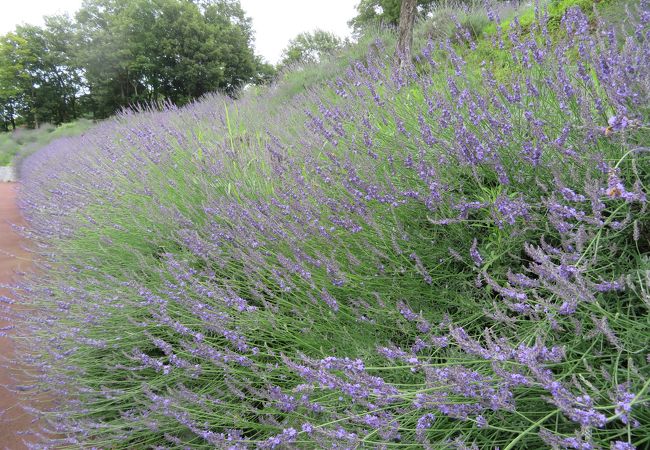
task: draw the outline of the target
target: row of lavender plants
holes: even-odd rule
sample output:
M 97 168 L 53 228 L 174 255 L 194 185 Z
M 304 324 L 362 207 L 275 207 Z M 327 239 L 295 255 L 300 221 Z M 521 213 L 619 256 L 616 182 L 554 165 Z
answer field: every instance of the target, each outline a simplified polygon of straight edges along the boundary
M 78 138 L 58 141 L 24 161 L 21 201 L 38 261 L 37 271 L 19 290 L 17 341 L 33 381 L 20 387 L 41 417 L 43 446 L 67 448 L 501 448 L 641 449 L 650 446 L 650 282 L 648 189 L 649 185 L 650 4 L 643 0 L 615 27 L 590 9 L 569 8 L 556 30 L 539 7 L 530 26 L 511 20 L 506 28 L 492 9 L 486 12 L 496 26 L 490 36 L 494 58 L 477 63 L 473 38 L 461 23 L 453 39 L 430 42 L 410 67 L 397 67 L 382 44 L 327 85 L 270 110 L 264 96 L 233 101 L 214 96 L 180 110 L 127 112 Z

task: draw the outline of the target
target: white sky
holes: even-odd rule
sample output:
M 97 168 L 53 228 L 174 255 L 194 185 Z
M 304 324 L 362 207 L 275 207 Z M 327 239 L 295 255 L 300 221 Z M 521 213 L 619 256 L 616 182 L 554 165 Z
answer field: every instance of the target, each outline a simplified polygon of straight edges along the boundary
M 301 32 L 313 30 L 317 28 L 332 32 L 342 37 L 348 36 L 350 31 L 346 24 L 355 14 L 359 0 L 240 0 L 243 10 L 253 19 L 256 53 L 265 57 L 268 62 L 277 63 L 289 40 Z M 72 15 L 81 6 L 82 0 L 0 0 L 0 35 L 12 31 L 17 24 L 25 23 L 43 25 L 42 16 L 66 13 Z

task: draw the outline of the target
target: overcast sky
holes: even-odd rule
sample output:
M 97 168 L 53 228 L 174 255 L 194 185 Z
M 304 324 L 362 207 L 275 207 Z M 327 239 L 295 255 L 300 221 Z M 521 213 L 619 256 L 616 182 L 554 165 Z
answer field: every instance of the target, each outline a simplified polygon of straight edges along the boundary
M 348 36 L 350 32 L 346 24 L 355 14 L 355 6 L 360 0 L 240 0 L 242 7 L 253 20 L 255 39 L 256 53 L 262 55 L 271 63 L 277 63 L 289 40 L 301 32 L 313 30 L 317 28 L 332 32 L 342 37 Z M 43 25 L 42 16 L 66 13 L 73 14 L 80 6 L 83 0 L 0 0 L 0 35 L 13 30 L 17 24 L 24 23 Z

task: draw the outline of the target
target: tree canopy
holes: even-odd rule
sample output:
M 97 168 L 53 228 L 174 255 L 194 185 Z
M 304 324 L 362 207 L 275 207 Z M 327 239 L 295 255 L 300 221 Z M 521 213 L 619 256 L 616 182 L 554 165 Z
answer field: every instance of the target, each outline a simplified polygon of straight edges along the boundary
M 360 0 L 357 9 L 357 15 L 347 23 L 358 33 L 359 33 L 369 26 L 375 24 L 380 24 L 393 26 L 397 26 L 400 17 L 401 5 L 401 0 Z M 417 6 L 418 14 L 422 16 L 427 14 L 439 0 L 417 0 Z
M 46 19 L 46 24 L 44 28 L 28 25 L 20 26 L 13 32 L 6 34 L 0 41 L 0 112 L 3 117 L 3 128 L 7 128 L 9 123 L 15 127 L 15 116 L 23 116 L 28 123 L 36 124 L 46 121 L 59 123 L 76 118 L 79 113 L 77 101 L 79 92 L 82 87 L 82 73 L 73 60 L 75 38 L 71 30 L 71 22 L 66 17 L 51 17 Z
M 318 29 L 311 32 L 306 32 L 298 34 L 295 38 L 291 39 L 288 45 L 283 51 L 280 66 L 286 66 L 294 63 L 303 62 L 317 62 L 324 55 L 330 53 L 343 45 L 343 40 L 336 35 L 332 33 Z
M 274 69 L 254 53 L 252 24 L 237 0 L 85 0 L 73 19 L 63 16 L 47 18 L 44 27 L 20 26 L 0 39 L 0 111 L 5 129 L 18 117 L 32 126 L 45 121 L 60 123 L 84 114 L 99 118 L 108 116 L 123 107 L 136 103 L 166 100 L 178 104 L 183 104 L 208 92 L 218 90 L 232 94 L 247 83 L 267 81 Z

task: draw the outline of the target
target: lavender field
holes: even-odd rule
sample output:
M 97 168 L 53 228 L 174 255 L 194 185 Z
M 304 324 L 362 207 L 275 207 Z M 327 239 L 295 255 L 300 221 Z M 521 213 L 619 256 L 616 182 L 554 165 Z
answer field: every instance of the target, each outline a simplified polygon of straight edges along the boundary
M 424 41 L 411 66 L 395 66 L 390 38 L 372 42 L 367 53 L 327 80 L 290 97 L 282 81 L 266 90 L 245 92 L 238 101 L 214 94 L 186 107 L 126 112 L 77 137 L 58 140 L 21 162 L 21 202 L 40 263 L 18 292 L 27 305 L 18 310 L 17 341 L 34 381 L 23 388 L 26 397 L 54 399 L 41 405 L 43 448 L 250 448 L 615 449 L 650 449 L 650 214 L 647 197 L 650 180 L 650 2 L 632 2 L 617 20 L 606 19 L 594 2 L 562 0 L 545 8 L 523 5 L 513 17 L 504 8 L 452 13 L 450 32 Z M 478 16 L 486 23 L 479 33 L 472 25 Z

